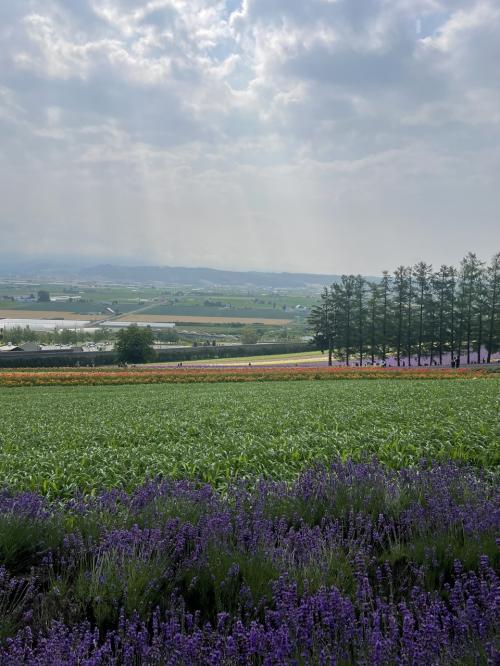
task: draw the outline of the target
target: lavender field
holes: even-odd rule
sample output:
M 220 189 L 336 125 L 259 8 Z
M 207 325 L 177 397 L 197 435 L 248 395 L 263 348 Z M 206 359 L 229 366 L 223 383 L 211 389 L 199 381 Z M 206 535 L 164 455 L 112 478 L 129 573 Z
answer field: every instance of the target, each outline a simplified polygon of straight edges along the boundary
M 253 385 L 39 388 L 3 390 L 0 429 L 4 490 L 0 492 L 0 665 L 106 664 L 286 666 L 371 664 L 402 666 L 499 664 L 500 656 L 500 500 L 498 466 L 498 379 L 410 382 L 308 382 Z
M 209 487 L 182 482 L 149 482 L 130 494 L 113 490 L 92 498 L 76 497 L 60 505 L 50 505 L 38 494 L 3 495 L 0 500 L 1 519 L 0 620 L 0 664 L 399 664 L 492 664 L 498 662 L 499 597 L 498 552 L 499 496 L 494 475 L 452 465 L 433 466 L 390 472 L 375 464 L 336 464 L 305 471 L 293 486 L 262 481 L 253 489 L 240 483 L 222 497 Z

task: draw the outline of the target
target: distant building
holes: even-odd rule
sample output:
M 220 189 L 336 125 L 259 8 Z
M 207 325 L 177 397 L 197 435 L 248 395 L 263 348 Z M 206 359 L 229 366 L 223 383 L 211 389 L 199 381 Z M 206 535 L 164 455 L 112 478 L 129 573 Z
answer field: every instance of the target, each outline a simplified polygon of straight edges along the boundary
M 30 294 L 31 295 L 26 295 L 14 296 L 14 301 L 16 302 L 20 302 L 24 303 L 25 302 L 33 302 L 37 300 L 34 295 Z
M 50 297 L 50 301 L 53 302 L 70 302 L 77 301 L 81 300 L 81 296 L 69 295 L 51 295 Z
M 166 329 L 170 329 L 175 328 L 175 323 L 167 322 L 158 322 L 138 321 L 134 322 L 128 321 L 113 321 L 103 322 L 102 326 L 106 328 L 115 329 L 120 329 L 127 328 L 134 324 L 141 328 L 150 327 L 157 330 Z
M 76 348 L 71 345 L 56 344 L 52 345 L 40 345 L 40 352 L 46 352 L 65 351 L 69 352 L 81 350 L 81 348 Z
M 27 342 L 20 345 L 20 349 L 23 351 L 28 352 L 40 351 L 40 345 L 36 343 L 32 342 Z
M 52 331 L 64 329 L 76 330 L 77 331 L 85 329 L 89 326 L 91 322 L 87 320 L 48 319 L 39 319 L 5 318 L 0 320 L 0 332 L 5 332 L 17 328 L 29 328 L 33 331 Z

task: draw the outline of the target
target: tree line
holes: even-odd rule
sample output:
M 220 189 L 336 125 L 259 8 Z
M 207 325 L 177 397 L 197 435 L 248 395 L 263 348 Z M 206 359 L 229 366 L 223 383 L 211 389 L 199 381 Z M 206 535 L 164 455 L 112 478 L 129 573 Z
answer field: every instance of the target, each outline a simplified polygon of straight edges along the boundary
M 495 254 L 488 265 L 473 253 L 469 252 L 458 268 L 442 264 L 438 270 L 423 261 L 413 266 L 398 266 L 392 274 L 385 270 L 380 281 L 370 281 L 359 275 L 342 275 L 340 282 L 324 288 L 319 302 L 311 311 L 309 322 L 317 348 L 327 352 L 330 366 L 334 357 L 346 363 L 362 365 L 380 363 L 385 365 L 390 356 L 398 366 L 443 364 L 445 358 L 451 359 L 452 365 L 459 365 L 462 356 L 467 363 L 490 363 L 492 354 L 500 349 L 500 253 Z

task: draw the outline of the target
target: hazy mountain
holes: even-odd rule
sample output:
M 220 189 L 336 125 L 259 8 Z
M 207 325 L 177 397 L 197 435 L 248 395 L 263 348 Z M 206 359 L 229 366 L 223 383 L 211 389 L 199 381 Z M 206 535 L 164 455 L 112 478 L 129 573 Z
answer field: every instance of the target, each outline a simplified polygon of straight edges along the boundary
M 63 259 L 59 257 L 45 256 L 38 258 L 33 258 L 14 254 L 12 255 L 0 255 L 0 276 L 7 277 L 32 278 L 32 277 L 52 279 L 57 278 L 67 279 L 73 276 L 77 279 L 79 271 L 96 262 L 94 260 L 77 256 L 68 256 Z
M 260 287 L 297 288 L 313 285 L 326 285 L 339 280 L 339 275 L 323 275 L 285 272 L 281 273 L 249 271 L 245 272 L 213 269 L 204 267 L 196 268 L 160 266 L 131 266 L 102 265 L 88 268 L 79 272 L 80 276 L 85 279 L 102 281 L 174 284 L 233 286 L 251 285 Z
M 14 257 L 0 258 L 0 277 L 35 278 L 45 280 L 74 280 L 121 283 L 155 283 L 163 285 L 180 285 L 207 286 L 211 285 L 224 286 L 249 286 L 275 288 L 297 288 L 328 285 L 338 281 L 341 276 L 306 273 L 243 271 L 222 270 L 202 267 L 197 268 L 160 266 L 137 266 L 108 264 L 92 265 L 81 258 L 30 260 Z

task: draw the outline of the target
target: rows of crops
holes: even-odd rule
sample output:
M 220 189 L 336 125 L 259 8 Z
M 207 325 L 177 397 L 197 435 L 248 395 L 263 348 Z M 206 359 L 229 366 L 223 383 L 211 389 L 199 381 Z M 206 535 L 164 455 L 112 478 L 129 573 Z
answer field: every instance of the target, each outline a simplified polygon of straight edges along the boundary
M 289 481 L 303 468 L 318 461 L 326 463 L 337 457 L 364 460 L 373 456 L 394 468 L 415 463 L 423 458 L 462 461 L 490 467 L 500 461 L 499 380 L 490 379 L 409 382 L 361 381 L 351 382 L 285 382 L 206 385 L 202 384 L 101 387 L 43 387 L 0 389 L 0 440 L 1 444 L 0 473 L 6 484 L 19 489 L 37 489 L 52 495 L 65 494 L 79 488 L 87 492 L 97 487 L 133 486 L 156 474 L 202 480 L 221 488 L 237 476 L 245 478 L 268 477 Z
M 494 375 L 458 375 L 439 381 L 286 381 L 87 386 L 36 386 L 0 387 L 0 473 L 5 490 L 0 491 L 0 666 L 48 666 L 52 664 L 204 666 L 210 664 L 253 666 L 321 665 L 431 666 L 494 665 L 500 660 L 499 546 L 500 381 Z

